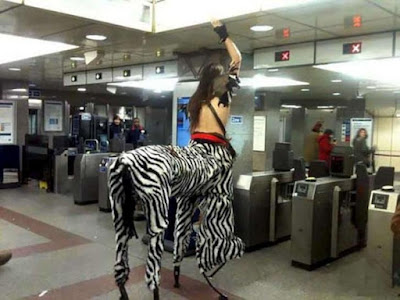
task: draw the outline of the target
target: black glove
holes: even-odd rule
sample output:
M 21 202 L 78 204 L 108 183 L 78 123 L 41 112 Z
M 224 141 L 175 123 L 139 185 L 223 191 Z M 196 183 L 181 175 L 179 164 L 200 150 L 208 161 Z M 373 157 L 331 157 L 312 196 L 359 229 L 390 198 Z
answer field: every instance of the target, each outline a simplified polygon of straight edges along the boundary
M 225 24 L 222 25 L 214 28 L 214 30 L 218 35 L 220 39 L 219 43 L 220 42 L 221 43 L 225 42 L 225 41 L 229 36 Z

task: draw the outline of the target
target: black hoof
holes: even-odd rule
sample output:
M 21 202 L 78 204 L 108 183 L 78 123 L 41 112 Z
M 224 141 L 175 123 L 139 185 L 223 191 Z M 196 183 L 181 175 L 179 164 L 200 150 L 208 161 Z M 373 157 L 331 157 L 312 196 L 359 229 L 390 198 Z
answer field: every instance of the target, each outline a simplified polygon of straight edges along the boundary
M 180 288 L 179 278 L 180 274 L 180 268 L 179 266 L 175 266 L 174 269 L 174 277 L 175 281 L 174 286 L 176 288 Z
M 224 295 L 220 295 L 219 299 L 222 300 L 228 300 L 228 297 Z
M 129 297 L 128 296 L 125 288 L 124 285 L 120 285 L 119 287 L 121 295 L 120 298 L 120 300 L 129 300 Z
M 159 300 L 159 290 L 157 287 L 153 292 L 153 296 L 154 300 Z

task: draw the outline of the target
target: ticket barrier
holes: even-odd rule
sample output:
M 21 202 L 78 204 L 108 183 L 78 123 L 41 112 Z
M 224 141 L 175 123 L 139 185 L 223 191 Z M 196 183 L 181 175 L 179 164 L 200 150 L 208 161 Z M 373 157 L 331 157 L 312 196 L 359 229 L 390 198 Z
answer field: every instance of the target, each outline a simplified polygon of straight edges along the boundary
M 71 147 L 58 154 L 55 155 L 54 170 L 54 192 L 61 194 L 68 194 L 72 192 L 72 186 L 74 175 L 74 165 L 75 159 L 77 155 L 78 149 L 73 147 Z
M 291 253 L 292 265 L 312 270 L 344 255 L 365 246 L 366 221 L 364 216 L 367 212 L 367 205 L 374 176 L 368 174 L 366 166 L 359 164 L 356 168 L 356 176 L 352 175 L 354 168 L 354 159 L 351 147 L 336 147 L 332 155 L 330 173 L 340 177 L 333 177 L 311 178 L 296 182 L 293 195 L 292 208 L 292 224 Z
M 111 165 L 118 157 L 117 153 L 116 155 L 112 155 L 105 157 L 103 157 L 99 166 L 98 186 L 99 190 L 98 192 L 99 196 L 99 210 L 105 212 L 111 212 L 111 206 L 109 198 L 109 189 L 108 185 L 109 171 Z
M 392 186 L 386 186 L 380 189 L 372 191 L 369 203 L 368 212 L 368 235 L 367 258 L 368 267 L 371 268 L 370 272 L 379 272 L 379 275 L 374 278 L 383 278 L 381 283 L 386 286 L 397 287 L 396 290 L 399 291 L 400 283 L 400 239 L 394 237 L 390 228 L 391 220 L 399 203 L 400 195 L 400 189 L 395 190 Z M 373 281 L 367 283 L 373 285 Z
M 74 203 L 80 205 L 92 203 L 97 203 L 99 199 L 99 186 L 98 188 L 99 180 L 99 166 L 103 159 L 105 154 L 103 153 L 89 153 L 87 154 L 78 154 L 75 159 L 74 166 L 73 193 Z
M 266 171 L 240 175 L 234 190 L 234 198 L 233 202 L 235 221 L 235 233 L 242 238 L 246 246 L 246 250 L 250 251 L 269 244 L 289 239 L 291 234 L 292 194 L 295 180 L 305 179 L 305 164 L 303 160 L 299 160 L 293 161 L 293 155 L 289 144 L 280 143 L 276 145 L 273 164 L 275 168 L 280 168 L 281 170 Z M 292 169 L 294 163 L 295 169 Z

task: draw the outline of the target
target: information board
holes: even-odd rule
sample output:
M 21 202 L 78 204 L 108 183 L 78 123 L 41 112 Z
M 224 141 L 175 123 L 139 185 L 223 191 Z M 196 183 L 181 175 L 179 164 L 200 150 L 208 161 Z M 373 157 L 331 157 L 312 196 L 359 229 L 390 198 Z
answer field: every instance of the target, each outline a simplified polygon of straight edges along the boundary
M 2 101 L 0 101 L 0 144 L 15 144 L 15 126 L 16 122 L 15 117 L 15 106 L 14 102 Z
M 370 118 L 352 118 L 350 122 L 351 131 L 350 132 L 350 139 L 351 145 L 359 130 L 361 129 L 365 129 L 368 135 L 367 142 L 368 147 L 371 147 L 372 145 L 373 122 L 374 121 Z
M 53 101 L 45 101 L 44 104 L 44 131 L 51 132 L 58 132 L 63 130 L 63 102 Z
M 264 116 L 256 116 L 254 117 L 253 138 L 253 151 L 265 151 L 265 147 L 266 127 L 266 117 Z

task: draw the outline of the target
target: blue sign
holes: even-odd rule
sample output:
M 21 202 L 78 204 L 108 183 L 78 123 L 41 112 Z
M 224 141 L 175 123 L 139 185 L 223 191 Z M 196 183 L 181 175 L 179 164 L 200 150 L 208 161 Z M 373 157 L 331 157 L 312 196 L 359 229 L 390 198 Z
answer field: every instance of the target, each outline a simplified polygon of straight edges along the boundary
M 233 115 L 231 117 L 231 124 L 239 124 L 239 125 L 243 124 L 243 116 Z

